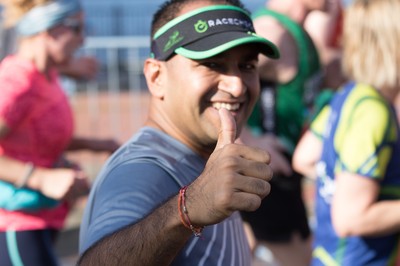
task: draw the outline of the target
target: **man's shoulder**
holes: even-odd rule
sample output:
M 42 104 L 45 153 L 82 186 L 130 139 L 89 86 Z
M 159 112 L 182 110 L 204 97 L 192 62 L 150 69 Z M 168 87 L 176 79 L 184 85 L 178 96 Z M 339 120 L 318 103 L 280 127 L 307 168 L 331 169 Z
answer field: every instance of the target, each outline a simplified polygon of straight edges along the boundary
M 181 143 L 167 134 L 153 128 L 147 127 L 143 127 L 129 140 L 119 149 L 113 157 L 113 161 L 118 161 L 141 160 L 148 158 L 148 159 L 184 156 L 186 153 L 190 153 L 190 150 L 188 149 Z
M 186 146 L 170 136 L 158 130 L 147 127 L 143 127 L 136 134 L 111 156 L 102 170 L 101 176 L 108 176 L 109 173 L 127 165 L 131 168 L 141 169 L 144 164 L 149 165 L 149 164 L 164 170 L 180 184 L 185 184 L 190 181 L 192 181 L 192 177 L 197 175 L 204 167 L 204 161 Z M 186 172 L 188 175 L 182 175 L 181 172 Z

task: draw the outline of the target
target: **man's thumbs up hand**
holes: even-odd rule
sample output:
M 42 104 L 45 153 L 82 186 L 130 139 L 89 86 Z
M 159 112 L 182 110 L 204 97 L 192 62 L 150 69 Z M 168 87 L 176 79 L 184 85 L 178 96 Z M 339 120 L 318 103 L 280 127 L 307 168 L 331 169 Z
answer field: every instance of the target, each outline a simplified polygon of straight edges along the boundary
M 225 108 L 221 108 L 220 110 L 219 108 L 220 123 L 220 127 L 216 149 L 222 148 L 223 147 L 227 144 L 231 144 L 235 142 L 237 132 L 236 123 L 235 119 L 234 118 L 230 112 L 226 109 Z
M 270 190 L 270 186 L 269 182 L 272 177 L 272 171 L 269 165 L 270 159 L 269 153 L 263 150 L 235 143 L 237 136 L 237 129 L 235 119 L 228 110 L 221 108 L 219 114 L 221 121 L 217 144 L 214 151 L 211 155 L 202 174 L 190 185 L 186 192 L 187 196 L 186 205 L 189 212 L 192 223 L 198 226 L 204 226 L 220 222 L 230 216 L 234 211 L 254 211 L 259 207 L 263 198 L 269 194 Z

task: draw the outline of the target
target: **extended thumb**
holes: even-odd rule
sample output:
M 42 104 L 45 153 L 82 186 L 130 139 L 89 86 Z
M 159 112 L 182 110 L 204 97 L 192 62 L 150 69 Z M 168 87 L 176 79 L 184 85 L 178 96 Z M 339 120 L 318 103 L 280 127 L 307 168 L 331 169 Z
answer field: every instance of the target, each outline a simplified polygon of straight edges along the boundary
M 219 108 L 220 123 L 220 127 L 217 145 L 216 144 L 216 149 L 221 148 L 227 144 L 231 144 L 235 142 L 237 130 L 236 126 L 236 122 L 234 118 L 230 112 L 226 109 L 225 108 L 221 108 L 220 110 Z

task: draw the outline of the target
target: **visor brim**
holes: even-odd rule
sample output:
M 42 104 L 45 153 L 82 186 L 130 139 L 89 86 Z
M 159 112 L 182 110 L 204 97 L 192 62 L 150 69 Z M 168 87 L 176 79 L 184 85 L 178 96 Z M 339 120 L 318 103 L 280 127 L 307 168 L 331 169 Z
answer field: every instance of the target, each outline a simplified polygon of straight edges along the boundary
M 250 44 L 252 43 L 259 44 L 260 53 L 261 53 L 270 58 L 274 59 L 278 59 L 280 55 L 278 48 L 272 43 L 266 39 L 253 33 L 239 32 L 228 31 L 230 32 L 219 33 L 214 35 L 210 35 L 204 38 L 176 49 L 175 53 L 183 56 L 190 59 L 204 59 L 209 58 L 226 51 L 237 46 L 245 44 Z

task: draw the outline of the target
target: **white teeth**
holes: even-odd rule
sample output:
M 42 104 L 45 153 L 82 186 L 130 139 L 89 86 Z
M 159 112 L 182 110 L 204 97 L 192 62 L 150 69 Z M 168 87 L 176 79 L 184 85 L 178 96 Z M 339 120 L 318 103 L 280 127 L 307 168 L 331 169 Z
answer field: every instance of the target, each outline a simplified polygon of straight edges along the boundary
M 232 104 L 228 103 L 224 103 L 218 102 L 217 103 L 213 103 L 213 107 L 218 110 L 222 108 L 224 108 L 230 111 L 235 111 L 239 109 L 240 105 L 239 103 Z

